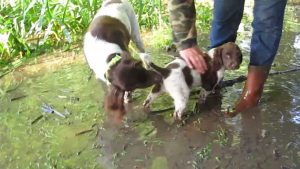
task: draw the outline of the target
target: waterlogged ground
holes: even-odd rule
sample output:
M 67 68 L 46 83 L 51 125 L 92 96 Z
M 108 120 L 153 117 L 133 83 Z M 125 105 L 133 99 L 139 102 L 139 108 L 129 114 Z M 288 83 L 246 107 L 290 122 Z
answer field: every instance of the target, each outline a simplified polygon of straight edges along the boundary
M 106 118 L 102 103 L 105 89 L 92 75 L 85 62 L 79 48 L 69 52 L 60 52 L 35 60 L 0 79 L 0 168 L 6 169 L 27 168 L 92 168 L 109 169 L 114 168 L 135 169 L 204 169 L 222 168 L 261 169 L 269 168 L 278 169 L 295 169 L 300 167 L 300 71 L 291 73 L 271 76 L 267 81 L 263 97 L 259 106 L 232 119 L 225 119 L 220 111 L 232 105 L 238 98 L 242 91 L 243 83 L 236 84 L 210 96 L 204 101 L 198 104 L 197 95 L 193 95 L 190 100 L 187 115 L 183 122 L 174 122 L 172 116 L 172 110 L 147 114 L 143 112 L 141 105 L 149 90 L 137 90 L 134 94 L 133 104 L 128 106 L 130 110 L 124 119 L 124 123 L 118 126 L 112 125 Z M 277 71 L 291 69 L 300 66 L 300 52 L 295 43 L 296 36 L 300 39 L 299 22 L 294 19 L 286 19 L 286 26 L 278 54 L 271 71 Z M 238 42 L 243 49 L 244 57 L 244 63 L 240 70 L 226 73 L 226 80 L 245 74 L 249 57 L 247 50 L 250 35 L 246 25 L 246 32 L 241 33 Z M 172 102 L 168 96 L 163 96 L 158 99 L 151 108 L 155 111 L 172 107 Z M 152 50 L 155 63 L 163 65 L 171 59 L 163 50 Z M 53 109 L 61 114 L 50 113 L 45 110 L 46 106 L 52 106 Z M 201 41 L 203 46 L 207 45 L 206 35 L 202 35 Z M 198 111 L 194 112 L 196 104 Z

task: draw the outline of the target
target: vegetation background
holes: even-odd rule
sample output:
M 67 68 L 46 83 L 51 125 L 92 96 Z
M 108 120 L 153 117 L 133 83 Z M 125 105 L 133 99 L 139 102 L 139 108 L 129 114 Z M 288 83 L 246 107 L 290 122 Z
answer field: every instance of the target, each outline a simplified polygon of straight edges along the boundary
M 0 77 L 7 73 L 8 71 L 21 65 L 26 59 L 38 56 L 44 53 L 51 52 L 56 49 L 69 50 L 76 45 L 81 46 L 83 36 L 90 22 L 94 15 L 101 6 L 102 0 L 0 0 Z M 171 42 L 171 30 L 169 26 L 169 17 L 167 9 L 167 0 L 129 0 L 135 9 L 142 32 L 153 32 L 155 41 L 150 43 L 156 47 L 160 47 Z M 202 17 L 198 21 L 199 26 L 205 30 L 209 27 L 209 23 L 212 17 L 209 5 L 204 3 L 199 3 L 196 1 L 198 17 Z

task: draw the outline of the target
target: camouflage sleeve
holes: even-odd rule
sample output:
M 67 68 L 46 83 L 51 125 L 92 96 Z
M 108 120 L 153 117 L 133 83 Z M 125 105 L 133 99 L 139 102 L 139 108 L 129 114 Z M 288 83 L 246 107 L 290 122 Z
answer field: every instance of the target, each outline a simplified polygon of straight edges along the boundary
M 179 51 L 193 46 L 197 44 L 197 34 L 195 25 L 196 17 L 196 12 L 195 7 L 194 0 L 168 0 L 168 5 L 170 16 L 172 31 L 173 35 L 173 39 Z

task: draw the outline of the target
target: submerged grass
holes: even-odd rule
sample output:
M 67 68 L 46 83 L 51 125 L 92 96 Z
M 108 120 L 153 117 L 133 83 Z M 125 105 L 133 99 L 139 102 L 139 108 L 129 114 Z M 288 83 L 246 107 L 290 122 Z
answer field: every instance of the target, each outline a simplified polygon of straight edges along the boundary
M 95 159 L 101 155 L 101 149 L 95 148 L 96 140 L 97 126 L 102 125 L 104 118 L 102 107 L 99 101 L 103 95 L 103 92 L 96 80 L 88 81 L 84 78 L 88 77 L 89 71 L 85 64 L 72 65 L 72 70 L 68 64 L 59 70 L 49 71 L 51 72 L 29 80 L 26 75 L 20 77 L 16 76 L 5 76 L 3 82 L 0 80 L 0 87 L 3 92 L 3 97 L 0 102 L 0 136 L 1 140 L 0 153 L 0 168 L 101 168 Z M 41 107 L 45 103 L 49 103 L 58 111 L 65 114 L 67 118 L 62 118 L 53 114 L 43 113 Z M 25 93 L 27 97 L 19 100 L 11 101 L 11 98 Z M 19 85 L 19 81 L 8 83 L 12 79 L 18 79 L 23 77 L 24 81 Z M 44 116 L 32 125 L 33 120 L 41 115 Z M 89 93 L 91 89 L 99 95 L 94 96 Z M 78 134 L 88 129 L 94 130 L 84 134 Z M 73 100 L 73 98 L 78 96 L 79 100 Z M 12 90 L 15 86 L 19 86 L 16 90 Z M 65 109 L 70 113 L 66 114 Z
M 216 131 L 217 140 L 216 138 L 215 142 L 217 143 L 221 146 L 223 146 L 227 145 L 228 141 L 227 131 L 221 127 L 219 126 L 217 130 Z
M 201 165 L 203 162 L 203 161 L 208 159 L 209 158 L 212 151 L 212 143 L 209 143 L 201 149 L 197 151 L 195 155 L 195 159 L 192 164 L 193 168 L 198 169 L 202 168 Z

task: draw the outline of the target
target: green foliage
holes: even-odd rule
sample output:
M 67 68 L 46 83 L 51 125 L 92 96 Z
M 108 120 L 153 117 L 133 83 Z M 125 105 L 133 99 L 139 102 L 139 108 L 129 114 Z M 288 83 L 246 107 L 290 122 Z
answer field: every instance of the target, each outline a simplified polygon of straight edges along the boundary
M 167 23 L 169 23 L 169 14 L 168 14 L 166 1 L 160 0 L 129 0 L 132 4 L 134 8 L 137 15 L 140 26 L 142 29 L 147 28 L 145 29 L 153 28 L 157 28 L 157 27 L 161 28 L 162 26 L 166 26 Z
M 203 160 L 208 159 L 209 155 L 211 154 L 212 148 L 212 144 L 210 143 L 208 144 L 199 151 L 196 153 L 196 155 L 197 159 L 202 161 Z
M 151 36 L 151 40 L 148 41 L 148 44 L 152 47 L 156 48 L 157 49 L 162 49 L 166 47 L 171 44 L 172 44 L 171 27 L 166 28 L 160 29 L 153 31 L 152 30 Z
M 26 57 L 30 57 L 34 53 L 38 51 L 43 52 L 49 47 L 51 48 L 63 45 L 69 45 L 81 38 L 89 23 L 91 18 L 94 14 L 101 4 L 101 0 L 37 0 L 30 1 L 28 0 L 16 0 L 14 1 L 1 1 L 0 8 L 0 23 L 4 23 L 0 25 L 0 37 L 4 37 L 0 42 L 0 52 L 1 56 L 0 63 L 1 65 L 10 63 L 14 60 Z
M 21 61 L 27 58 L 58 48 L 62 47 L 66 49 L 75 43 L 81 42 L 84 33 L 94 15 L 101 5 L 102 0 L 15 0 L 8 1 L 0 1 L 0 72 L 6 69 L 20 65 L 14 65 L 14 61 Z M 158 47 L 165 46 L 171 42 L 171 30 L 169 24 L 169 16 L 167 8 L 167 1 L 159 0 L 129 0 L 132 4 L 136 12 L 141 29 L 148 30 L 159 30 L 155 41 L 152 43 L 158 43 L 152 46 Z M 198 28 L 202 31 L 207 29 L 211 18 L 211 10 L 207 4 L 196 3 L 198 21 L 197 19 Z
M 218 130 L 216 132 L 217 140 L 214 141 L 220 145 L 220 146 L 224 146 L 227 145 L 228 141 L 228 138 L 226 130 L 220 127 L 218 127 Z
M 197 28 L 199 31 L 200 32 L 209 32 L 212 19 L 213 15 L 212 9 L 210 5 L 206 3 L 195 3 L 196 7 L 197 14 L 196 19 L 197 17 L 196 22 Z
M 212 143 L 209 143 L 201 149 L 197 151 L 195 155 L 195 159 L 192 163 L 193 168 L 198 169 L 202 168 L 201 166 L 203 162 L 204 161 L 208 159 L 209 158 L 212 151 Z

